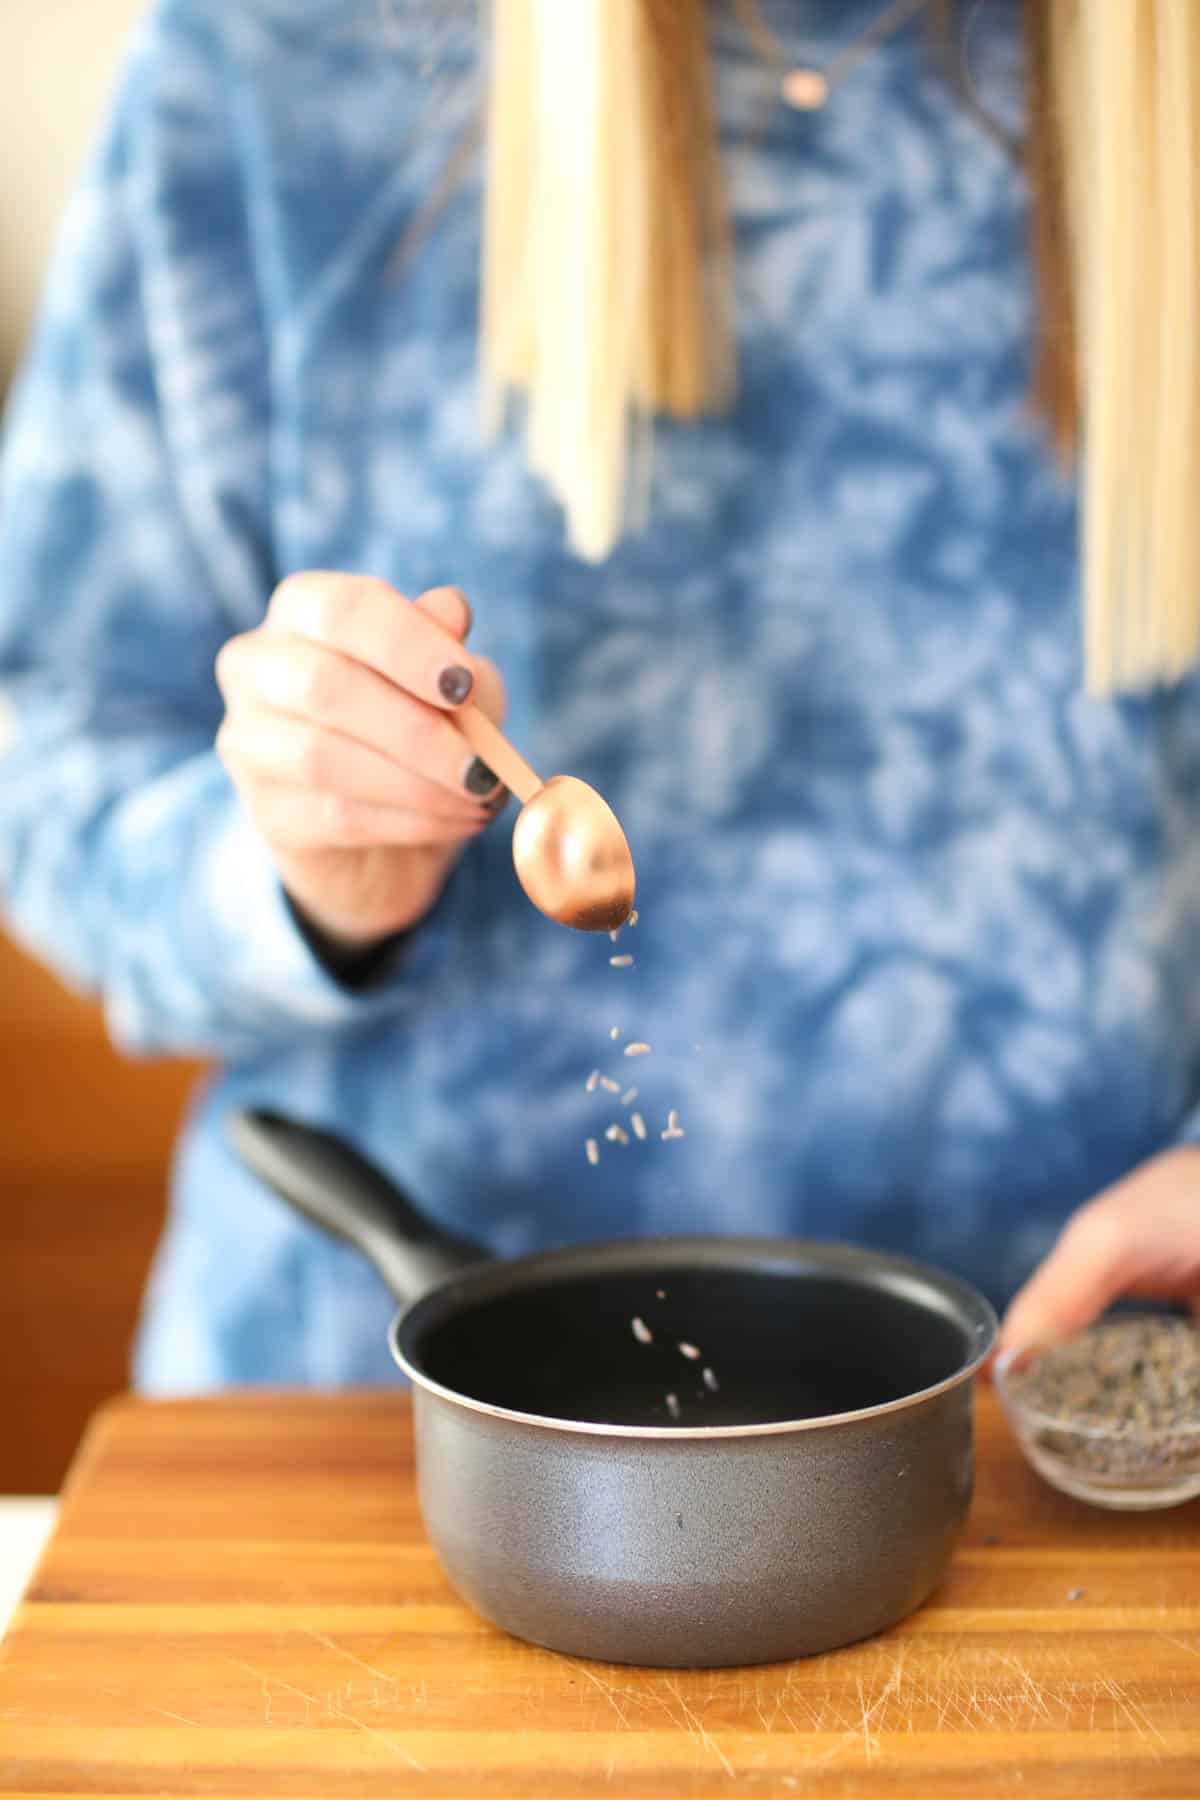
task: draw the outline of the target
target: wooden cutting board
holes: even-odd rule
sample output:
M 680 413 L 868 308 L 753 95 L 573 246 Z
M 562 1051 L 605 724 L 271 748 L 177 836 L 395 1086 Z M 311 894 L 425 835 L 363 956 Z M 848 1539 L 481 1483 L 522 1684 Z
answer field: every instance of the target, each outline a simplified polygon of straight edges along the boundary
M 213 1796 L 468 1796 L 499 1800 L 728 1796 L 1078 1796 L 1087 1800 L 1180 1800 L 1200 1793 L 1200 1510 L 1195 1506 L 1140 1517 L 1105 1514 L 1051 1493 L 1019 1460 L 989 1391 L 981 1393 L 978 1493 L 965 1538 L 939 1595 L 909 1622 L 871 1643 L 807 1661 L 750 1670 L 659 1672 L 585 1663 L 529 1648 L 483 1623 L 452 1594 L 423 1538 L 416 1505 L 409 1403 L 399 1396 L 241 1397 L 167 1404 L 120 1401 L 97 1418 L 76 1463 L 58 1529 L 0 1658 L 0 1794 Z

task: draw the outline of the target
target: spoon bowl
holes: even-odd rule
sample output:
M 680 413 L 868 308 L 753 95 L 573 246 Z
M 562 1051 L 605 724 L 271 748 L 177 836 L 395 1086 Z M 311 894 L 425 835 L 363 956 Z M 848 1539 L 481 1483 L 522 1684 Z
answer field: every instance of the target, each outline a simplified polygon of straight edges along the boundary
M 513 832 L 513 858 L 518 879 L 529 898 L 547 917 L 573 928 L 590 931 L 615 930 L 626 922 L 635 898 L 635 869 L 627 841 L 616 816 L 598 792 L 579 778 L 560 775 L 550 778 L 521 809 Z
M 544 783 L 479 707 L 468 702 L 453 714 L 454 721 L 473 749 L 523 804 L 513 832 L 513 861 L 519 881 L 528 898 L 548 918 L 577 930 L 614 931 L 626 922 L 634 903 L 636 883 L 632 854 L 618 819 L 598 792 L 577 777 L 558 775 Z

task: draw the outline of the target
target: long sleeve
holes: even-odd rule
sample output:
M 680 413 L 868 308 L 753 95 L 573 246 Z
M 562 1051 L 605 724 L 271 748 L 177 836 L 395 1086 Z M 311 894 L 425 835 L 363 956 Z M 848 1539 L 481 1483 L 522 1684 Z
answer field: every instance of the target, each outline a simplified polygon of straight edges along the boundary
M 325 1030 L 405 1006 L 407 977 L 432 948 L 418 936 L 399 970 L 364 995 L 347 993 L 322 970 L 290 915 L 264 846 L 241 809 L 212 745 L 221 710 L 212 665 L 221 642 L 258 622 L 275 578 L 271 523 L 270 361 L 228 71 L 205 10 L 173 1 L 153 14 L 134 47 L 105 137 L 75 199 L 49 282 L 39 327 L 10 409 L 0 506 L 0 890 L 13 932 L 72 982 L 102 997 L 114 1036 L 132 1050 L 179 1049 L 245 1058 L 303 1030 Z

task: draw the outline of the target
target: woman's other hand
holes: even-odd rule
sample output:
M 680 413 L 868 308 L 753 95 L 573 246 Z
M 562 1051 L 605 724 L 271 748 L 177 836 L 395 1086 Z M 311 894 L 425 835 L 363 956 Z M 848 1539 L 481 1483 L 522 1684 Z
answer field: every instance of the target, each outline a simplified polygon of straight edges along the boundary
M 1067 1335 L 1091 1323 L 1111 1303 L 1122 1296 L 1200 1303 L 1200 1147 L 1180 1147 L 1156 1156 L 1077 1211 L 1067 1223 L 1053 1250 L 1010 1304 L 999 1339 L 1000 1353 L 1020 1351 Z
M 226 709 L 216 746 L 244 803 L 269 846 L 285 888 L 315 926 L 335 943 L 353 949 L 415 924 L 435 902 L 458 852 L 494 818 L 507 796 L 448 716 L 469 697 L 498 724 L 505 713 L 503 685 L 495 666 L 463 648 L 472 618 L 466 598 L 456 588 L 433 589 L 411 604 L 384 582 L 366 577 L 315 571 L 291 576 L 279 584 L 261 627 L 226 642 L 215 666 Z

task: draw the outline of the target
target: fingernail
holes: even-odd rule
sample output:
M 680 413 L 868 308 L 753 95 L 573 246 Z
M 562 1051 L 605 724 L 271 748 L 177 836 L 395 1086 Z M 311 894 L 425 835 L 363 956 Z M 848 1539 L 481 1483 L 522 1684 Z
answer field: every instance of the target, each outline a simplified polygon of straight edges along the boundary
M 443 699 L 449 704 L 459 705 L 465 701 L 472 690 L 474 678 L 471 671 L 463 665 L 448 665 L 438 677 L 438 689 Z
M 486 809 L 493 818 L 499 815 L 507 805 L 511 797 L 508 788 L 500 786 L 494 796 L 486 802 Z
M 483 760 L 477 757 L 470 762 L 463 778 L 463 784 L 467 792 L 473 796 L 482 799 L 492 795 L 498 784 L 498 778 Z

